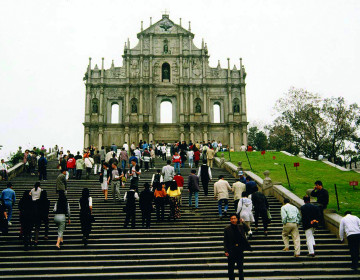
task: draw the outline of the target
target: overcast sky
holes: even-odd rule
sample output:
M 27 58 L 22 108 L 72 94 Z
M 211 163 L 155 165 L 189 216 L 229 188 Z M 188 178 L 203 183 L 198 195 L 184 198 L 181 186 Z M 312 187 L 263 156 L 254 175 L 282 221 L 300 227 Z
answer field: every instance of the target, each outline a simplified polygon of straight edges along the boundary
M 93 64 L 101 65 L 101 58 L 105 57 L 105 67 L 109 68 L 113 58 L 116 66 L 121 66 L 124 43 L 129 36 L 133 48 L 137 43 L 136 33 L 140 32 L 140 21 L 144 20 L 144 28 L 149 27 L 149 18 L 153 16 L 153 23 L 161 19 L 162 11 L 166 9 L 170 12 L 170 19 L 178 24 L 181 16 L 183 25 L 187 27 L 190 20 L 196 46 L 200 47 L 202 38 L 207 42 L 210 58 L 210 66 L 215 67 L 219 59 L 223 68 L 227 67 L 227 58 L 239 68 L 239 58 L 242 57 L 247 73 L 247 98 L 248 120 L 253 123 L 271 122 L 274 102 L 292 86 L 319 93 L 325 97 L 344 96 L 348 102 L 360 102 L 360 0 L 337 1 L 333 0 L 315 1 L 238 0 L 232 1 L 169 1 L 67 1 L 63 0 L 51 1 L 15 1 L 1 0 L 0 5 L 0 115 L 0 145 L 4 145 L 0 158 L 10 151 L 15 151 L 19 145 L 24 147 L 44 145 L 48 147 L 57 144 L 73 151 L 81 149 L 83 142 L 83 132 L 85 89 L 83 78 L 90 56 Z

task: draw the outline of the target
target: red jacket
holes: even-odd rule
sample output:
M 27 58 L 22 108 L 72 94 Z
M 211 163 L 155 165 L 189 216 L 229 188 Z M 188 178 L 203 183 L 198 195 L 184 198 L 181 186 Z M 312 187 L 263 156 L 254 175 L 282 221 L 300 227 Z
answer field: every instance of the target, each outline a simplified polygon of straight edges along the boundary
M 180 175 L 175 175 L 173 179 L 176 181 L 178 187 L 183 187 L 184 185 L 184 178 Z
M 173 155 L 172 160 L 173 163 L 181 163 L 181 159 L 180 155 L 175 156 L 177 155 Z
M 67 168 L 75 168 L 76 166 L 76 162 L 75 158 L 69 158 L 67 162 Z
M 194 161 L 199 161 L 200 159 L 200 151 L 198 150 L 194 152 Z

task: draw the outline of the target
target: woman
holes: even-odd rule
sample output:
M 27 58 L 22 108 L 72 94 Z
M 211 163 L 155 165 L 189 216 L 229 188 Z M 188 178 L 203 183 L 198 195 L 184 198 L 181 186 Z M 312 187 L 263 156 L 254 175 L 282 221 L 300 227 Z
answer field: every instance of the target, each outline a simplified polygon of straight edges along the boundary
M 109 170 L 109 164 L 106 162 L 104 162 L 103 165 L 103 167 L 100 173 L 100 178 L 99 180 L 101 184 L 101 187 L 103 194 L 104 192 L 105 200 L 103 201 L 107 202 L 108 192 L 108 186 L 110 177 Z
M 164 182 L 160 183 L 161 182 L 158 182 L 154 183 L 155 192 L 154 193 L 156 210 L 157 222 L 160 222 L 160 213 L 161 215 L 161 221 L 165 220 L 164 219 L 164 213 L 165 199 L 167 195 L 165 189 L 165 184 Z
M 48 238 L 49 220 L 49 214 L 50 202 L 47 196 L 47 192 L 46 190 L 42 190 L 41 195 L 39 201 L 38 209 L 39 209 L 40 222 L 39 226 L 41 226 L 42 221 L 43 222 L 45 227 L 45 234 L 44 239 L 47 240 Z
M 79 201 L 80 217 L 81 228 L 83 236 L 83 240 L 84 246 L 86 246 L 88 242 L 89 236 L 91 232 L 92 224 L 92 197 L 90 197 L 88 188 L 83 188 L 82 193 L 82 195 Z
M 176 181 L 172 181 L 167 191 L 167 195 L 169 195 L 170 199 L 170 211 L 168 219 L 170 221 L 172 218 L 174 221 L 178 218 L 180 218 L 181 214 L 180 216 L 179 200 L 181 193 Z
M 40 182 L 36 182 L 33 189 L 30 192 L 31 198 L 32 196 L 33 210 L 33 220 L 35 228 L 35 235 L 34 244 L 36 247 L 38 243 L 39 229 L 40 231 L 41 219 L 39 205 L 39 201 L 41 194 L 42 190 L 40 187 Z
M 21 223 L 20 236 L 21 234 L 23 238 L 24 248 L 26 250 L 28 250 L 28 248 L 31 244 L 31 233 L 33 225 L 33 219 L 34 215 L 33 208 L 32 198 L 28 190 L 24 191 L 23 195 L 19 202 L 18 207 L 18 208 L 20 212 L 20 225 Z
M 145 227 L 145 223 L 146 224 L 146 228 L 150 228 L 151 220 L 151 214 L 153 210 L 153 206 L 152 203 L 154 199 L 154 195 L 152 191 L 150 191 L 150 186 L 149 182 L 144 184 L 144 189 L 140 194 L 140 202 L 139 200 L 140 207 L 142 214 L 142 227 Z
M 65 218 L 66 214 L 68 218 L 68 224 L 70 225 L 71 221 L 70 220 L 70 207 L 64 192 L 65 191 L 59 191 L 59 197 L 56 203 L 55 202 L 54 210 L 53 210 L 55 214 L 54 219 L 55 222 L 58 227 L 58 236 L 56 246 L 59 250 L 60 248 L 60 242 L 62 245 L 63 241 L 63 235 L 65 228 L 66 220 L 66 216 Z
M 135 185 L 131 185 L 130 188 L 130 190 L 125 193 L 124 200 L 126 203 L 126 207 L 125 205 L 124 210 L 126 214 L 126 216 L 124 224 L 124 228 L 127 228 L 131 218 L 131 224 L 132 228 L 135 228 L 136 206 L 136 200 L 139 200 L 139 197 L 137 192 L 136 191 L 136 187 Z
M 252 203 L 251 199 L 248 198 L 248 195 L 246 191 L 242 192 L 242 197 L 239 201 L 237 209 L 237 212 L 236 212 L 240 218 L 244 220 L 246 225 L 250 228 L 249 229 L 248 235 L 249 234 L 248 238 L 251 239 L 252 235 L 252 233 L 250 225 L 251 222 L 254 222 L 254 217 L 252 211 Z
M 180 151 L 181 163 L 181 167 L 183 168 L 185 167 L 185 163 L 187 159 L 187 154 L 186 149 L 185 151 L 184 149 Z
M 194 158 L 195 166 L 197 169 L 199 164 L 200 158 L 200 156 L 201 154 L 198 148 L 195 148 L 194 153 Z
M 192 168 L 193 166 L 194 151 L 191 149 L 187 152 L 187 154 L 189 161 L 189 167 Z

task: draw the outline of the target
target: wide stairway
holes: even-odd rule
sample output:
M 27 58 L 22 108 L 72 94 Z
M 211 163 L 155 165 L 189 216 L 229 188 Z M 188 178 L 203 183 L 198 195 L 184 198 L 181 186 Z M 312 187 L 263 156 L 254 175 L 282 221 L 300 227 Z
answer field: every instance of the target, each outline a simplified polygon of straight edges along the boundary
M 231 185 L 235 179 L 219 168 L 213 168 L 213 179 L 209 187 L 209 196 L 205 197 L 201 190 L 199 198 L 200 204 L 197 212 L 187 206 L 188 202 L 187 190 L 185 185 L 180 219 L 174 222 L 156 223 L 153 213 L 151 229 L 141 228 L 141 215 L 138 207 L 136 228 L 123 228 L 125 214 L 121 211 L 124 204 L 115 203 L 111 200 L 105 203 L 97 176 L 92 175 L 90 180 L 71 180 L 68 183 L 68 198 L 71 210 L 71 225 L 67 225 L 61 250 L 57 250 L 55 246 L 57 234 L 52 211 L 56 199 L 55 180 L 59 172 L 56 168 L 57 163 L 51 160 L 48 167 L 48 181 L 41 182 L 41 187 L 47 190 L 51 201 L 49 240 L 43 240 L 41 231 L 38 247 L 25 251 L 19 236 L 19 212 L 15 204 L 12 225 L 7 236 L 0 236 L 0 279 L 37 279 L 42 278 L 81 279 L 193 279 L 227 279 L 227 262 L 223 248 L 223 228 L 230 223 L 228 219 L 220 220 L 218 216 L 217 202 L 213 197 L 213 184 L 219 174 L 224 174 Z M 359 279 L 359 274 L 354 274 L 350 268 L 349 250 L 332 234 L 325 230 L 318 230 L 315 235 L 317 245 L 315 258 L 308 258 L 304 232 L 301 229 L 301 258 L 293 258 L 293 245 L 288 253 L 281 250 L 284 246 L 281 237 L 280 204 L 274 197 L 268 197 L 273 219 L 266 238 L 261 225 L 250 242 L 254 251 L 245 253 L 244 269 L 246 279 Z M 78 202 L 83 187 L 88 187 L 93 198 L 93 210 L 95 221 L 88 245 L 84 247 L 80 228 Z M 12 181 L 19 200 L 24 190 L 30 190 L 38 178 L 23 173 Z M 139 187 L 141 191 L 144 182 L 149 182 L 155 168 L 149 172 L 142 172 Z M 190 169 L 185 167 L 182 171 L 186 184 Z M 158 158 L 155 165 L 160 169 L 165 163 Z M 121 190 L 122 194 L 128 189 L 129 183 Z M 231 198 L 229 210 L 234 210 Z M 5 183 L 1 182 L 1 188 L 5 188 Z

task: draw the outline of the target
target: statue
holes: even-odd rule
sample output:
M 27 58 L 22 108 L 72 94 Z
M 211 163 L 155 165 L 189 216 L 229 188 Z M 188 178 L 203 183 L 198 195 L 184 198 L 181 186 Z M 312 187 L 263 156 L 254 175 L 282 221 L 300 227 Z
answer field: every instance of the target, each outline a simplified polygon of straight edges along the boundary
M 240 108 L 239 104 L 235 103 L 233 107 L 233 112 L 236 113 L 240 113 Z
M 168 41 L 166 38 L 164 41 L 164 45 L 163 50 L 164 54 L 167 54 L 168 52 Z
M 163 80 L 170 80 L 170 75 L 169 70 L 165 67 L 164 66 L 163 73 Z
M 131 113 L 137 113 L 137 105 L 134 103 L 132 103 L 131 108 Z
M 93 101 L 92 109 L 92 113 L 93 113 L 97 114 L 98 112 L 98 106 L 97 101 Z
M 201 113 L 201 104 L 200 106 L 199 102 L 197 102 L 195 108 L 195 113 Z

